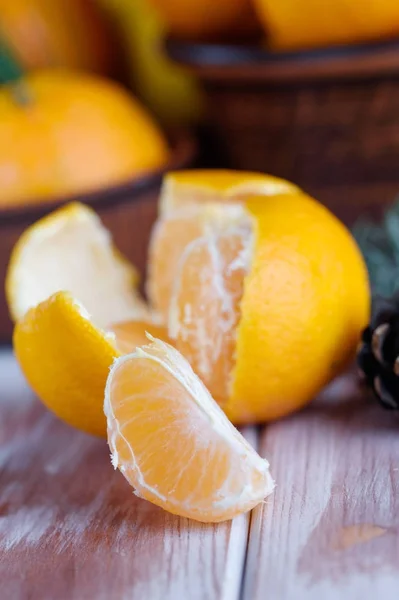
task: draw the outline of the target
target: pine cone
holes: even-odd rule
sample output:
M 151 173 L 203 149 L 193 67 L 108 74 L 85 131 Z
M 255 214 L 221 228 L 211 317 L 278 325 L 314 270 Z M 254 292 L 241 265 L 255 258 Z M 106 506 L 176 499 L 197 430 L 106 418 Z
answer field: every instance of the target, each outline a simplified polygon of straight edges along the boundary
M 365 382 L 374 392 L 382 406 L 389 410 L 399 410 L 399 299 L 395 299 L 380 306 L 370 324 L 363 333 L 357 356 L 358 365 Z

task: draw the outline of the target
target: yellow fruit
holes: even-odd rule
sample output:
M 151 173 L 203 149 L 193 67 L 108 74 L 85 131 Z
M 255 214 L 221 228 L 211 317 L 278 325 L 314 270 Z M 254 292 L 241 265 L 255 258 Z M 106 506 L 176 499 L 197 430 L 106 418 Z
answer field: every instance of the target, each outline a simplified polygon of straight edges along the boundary
M 160 199 L 160 217 L 154 227 L 150 242 L 147 289 L 152 306 L 167 320 L 171 293 L 181 255 L 188 244 L 200 236 L 214 232 L 222 232 L 235 225 L 249 226 L 247 213 L 243 207 L 243 201 L 250 194 L 262 194 L 266 196 L 281 193 L 298 193 L 298 188 L 289 182 L 265 174 L 222 170 L 189 170 L 169 174 L 165 177 Z
M 232 518 L 238 514 L 250 510 L 274 489 L 267 461 L 261 459 L 241 435 L 231 424 L 182 356 L 167 344 L 153 338 L 153 343 L 138 349 L 135 353 L 117 360 L 111 369 L 105 392 L 104 411 L 107 417 L 108 437 L 114 466 L 119 468 L 138 495 L 175 514 L 206 522 L 217 522 Z
M 3 42 L 10 46 L 24 70 L 29 70 L 55 66 L 93 71 L 104 74 L 115 73 L 117 62 L 114 50 L 115 37 L 105 18 L 94 2 L 83 0 L 11 0 L 0 0 L 0 34 Z
M 95 435 L 106 435 L 106 424 L 103 408 L 104 390 L 110 367 L 119 354 L 115 348 L 113 338 L 94 326 L 84 308 L 70 295 L 60 291 L 29 311 L 15 326 L 13 340 L 15 356 L 30 386 L 48 408 L 65 422 L 79 429 Z
M 138 277 L 136 270 L 114 247 L 109 233 L 103 226 L 100 220 L 92 210 L 83 204 L 72 203 L 41 219 L 26 230 L 17 243 L 12 253 L 6 279 L 6 294 L 11 316 L 15 320 L 21 319 L 28 310 L 58 291 L 67 290 L 84 305 L 91 315 L 94 323 L 100 327 L 106 327 L 111 323 L 122 320 L 148 318 L 148 311 L 136 288 Z
M 370 296 L 366 269 L 359 250 L 349 232 L 325 207 L 303 194 L 289 194 L 266 198 L 258 197 L 247 202 L 246 206 L 253 223 L 253 237 L 244 232 L 243 241 L 234 241 L 235 232 L 229 233 L 230 244 L 220 236 L 209 236 L 192 243 L 186 250 L 182 258 L 170 309 L 169 333 L 177 348 L 188 357 L 194 370 L 204 381 L 234 423 L 255 422 L 279 418 L 305 405 L 334 377 L 341 372 L 353 358 L 361 332 L 369 320 Z M 234 365 L 229 376 L 221 375 L 221 360 L 226 365 L 230 359 Z
M 395 0 L 369 0 L 365 2 L 355 2 L 351 0 L 304 0 L 300 2 L 296 0 L 254 0 L 254 5 L 267 34 L 269 43 L 275 48 L 284 49 L 295 49 L 326 46 L 333 44 L 344 44 L 369 40 L 393 37 L 399 34 L 399 3 Z
M 50 69 L 30 73 L 16 82 L 1 87 L 0 98 L 0 206 L 12 206 L 49 200 L 59 197 L 87 192 L 125 182 L 165 167 L 169 157 L 169 151 L 164 136 L 145 109 L 129 93 L 116 83 L 87 73 Z

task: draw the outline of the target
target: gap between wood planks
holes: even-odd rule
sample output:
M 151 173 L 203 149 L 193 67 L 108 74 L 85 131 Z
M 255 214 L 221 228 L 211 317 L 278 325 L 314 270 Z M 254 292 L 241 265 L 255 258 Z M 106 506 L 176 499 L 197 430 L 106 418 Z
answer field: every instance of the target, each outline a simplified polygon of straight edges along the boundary
M 243 600 L 318 600 L 373 600 L 380 597 L 386 600 L 398 600 L 399 593 L 399 421 L 391 412 L 385 411 L 359 388 L 355 377 L 349 375 L 338 380 L 307 408 L 291 417 L 271 424 L 261 432 L 259 451 L 271 462 L 271 473 L 277 484 L 275 491 L 264 503 L 252 511 L 242 596 Z

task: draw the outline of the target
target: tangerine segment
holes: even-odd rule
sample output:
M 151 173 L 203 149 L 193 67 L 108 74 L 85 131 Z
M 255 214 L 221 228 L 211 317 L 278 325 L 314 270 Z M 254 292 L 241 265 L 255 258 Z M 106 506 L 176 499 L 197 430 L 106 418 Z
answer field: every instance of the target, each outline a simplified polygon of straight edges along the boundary
M 151 236 L 149 249 L 148 276 L 146 288 L 152 307 L 160 313 L 165 321 L 168 315 L 171 292 L 178 262 L 185 247 L 193 240 L 201 236 L 203 232 L 202 225 L 193 213 L 176 215 L 166 219 L 159 219 L 154 226 Z
M 250 220 L 243 207 L 237 204 L 226 206 L 218 204 L 207 204 L 203 205 L 192 206 L 184 210 L 174 212 L 163 218 L 158 219 L 153 231 L 150 242 L 147 290 L 152 306 L 167 322 L 173 286 L 175 282 L 180 260 L 185 249 L 192 241 L 207 234 L 222 232 L 239 225 L 250 228 Z
M 160 215 L 164 216 L 191 205 L 207 203 L 218 203 L 229 204 L 233 202 L 244 202 L 249 195 L 262 195 L 266 196 L 299 192 L 299 188 L 290 182 L 268 174 L 253 172 L 215 169 L 211 170 L 197 169 L 199 170 L 185 170 L 168 173 L 164 179 L 160 199 Z
M 14 248 L 8 269 L 6 281 L 6 291 L 10 312 L 16 322 L 32 307 L 59 291 L 65 290 L 69 292 L 83 304 L 92 316 L 93 321 L 100 327 L 105 327 L 111 322 L 132 318 L 144 318 L 149 313 L 136 288 L 138 280 L 137 270 L 114 248 L 109 231 L 105 229 L 97 215 L 88 207 L 79 203 L 73 203 L 55 211 L 37 222 L 25 231 Z
M 106 436 L 106 422 L 103 412 L 103 404 L 104 390 L 110 367 L 115 358 L 119 355 L 110 337 L 92 324 L 84 308 L 69 294 L 60 291 L 29 311 L 15 326 L 13 338 L 14 352 L 22 371 L 31 387 L 46 406 L 68 424 L 92 434 Z
M 246 277 L 241 305 L 241 316 L 237 333 L 236 364 L 233 374 L 231 399 L 225 407 L 227 415 L 235 422 L 241 423 L 276 419 L 307 404 L 324 386 L 345 369 L 354 357 L 361 332 L 369 321 L 370 295 L 367 272 L 362 256 L 355 242 L 343 224 L 323 206 L 308 196 L 287 195 L 269 198 L 266 204 L 261 197 L 248 201 L 247 206 L 254 218 L 255 240 L 253 257 L 250 272 Z
M 153 338 L 152 344 L 138 349 L 132 354 L 118 359 L 113 365 L 106 385 L 104 407 L 108 425 L 108 438 L 114 466 L 119 468 L 138 495 L 175 514 L 205 522 L 217 522 L 232 518 L 239 513 L 249 511 L 274 489 L 268 463 L 260 457 L 228 420 L 182 355 L 169 345 Z
M 170 342 L 166 328 L 150 321 L 123 321 L 125 322 L 116 323 L 107 329 L 115 335 L 115 346 L 121 354 L 128 354 L 135 351 L 136 347 L 148 344 L 147 332 L 153 336 L 162 339 L 163 341 Z
M 179 274 L 171 304 L 169 323 L 169 335 L 175 342 L 176 348 L 186 357 L 193 369 L 212 393 L 216 401 L 223 406 L 229 399 L 231 373 L 235 363 L 236 330 L 240 317 L 240 303 L 243 293 L 244 277 L 248 271 L 250 259 L 250 236 L 242 232 L 233 232 L 227 235 L 213 236 L 200 238 L 188 246 L 182 258 Z

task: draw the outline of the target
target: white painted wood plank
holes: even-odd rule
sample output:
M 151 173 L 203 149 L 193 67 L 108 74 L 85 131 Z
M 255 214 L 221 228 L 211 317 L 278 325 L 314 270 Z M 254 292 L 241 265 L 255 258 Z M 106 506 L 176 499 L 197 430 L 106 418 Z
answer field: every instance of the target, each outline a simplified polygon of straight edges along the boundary
M 351 600 L 370 600 L 380 597 L 386 600 L 397 600 L 399 592 L 399 421 L 390 413 L 385 412 L 360 393 L 353 377 L 339 380 L 313 407 L 288 419 L 269 426 L 261 436 L 260 452 L 270 460 L 272 473 L 277 482 L 276 491 L 264 505 L 254 510 L 252 518 L 244 590 L 245 600 Z
M 75 431 L 59 421 L 43 408 L 27 388 L 10 353 L 2 351 L 0 357 L 0 577 L 2 584 L 1 598 L 44 600 L 111 600 L 174 600 L 178 598 L 194 600 L 238 600 L 247 541 L 249 515 L 243 515 L 231 522 L 217 525 L 206 525 L 173 516 L 150 504 L 135 497 L 122 475 L 111 467 L 107 443 Z

